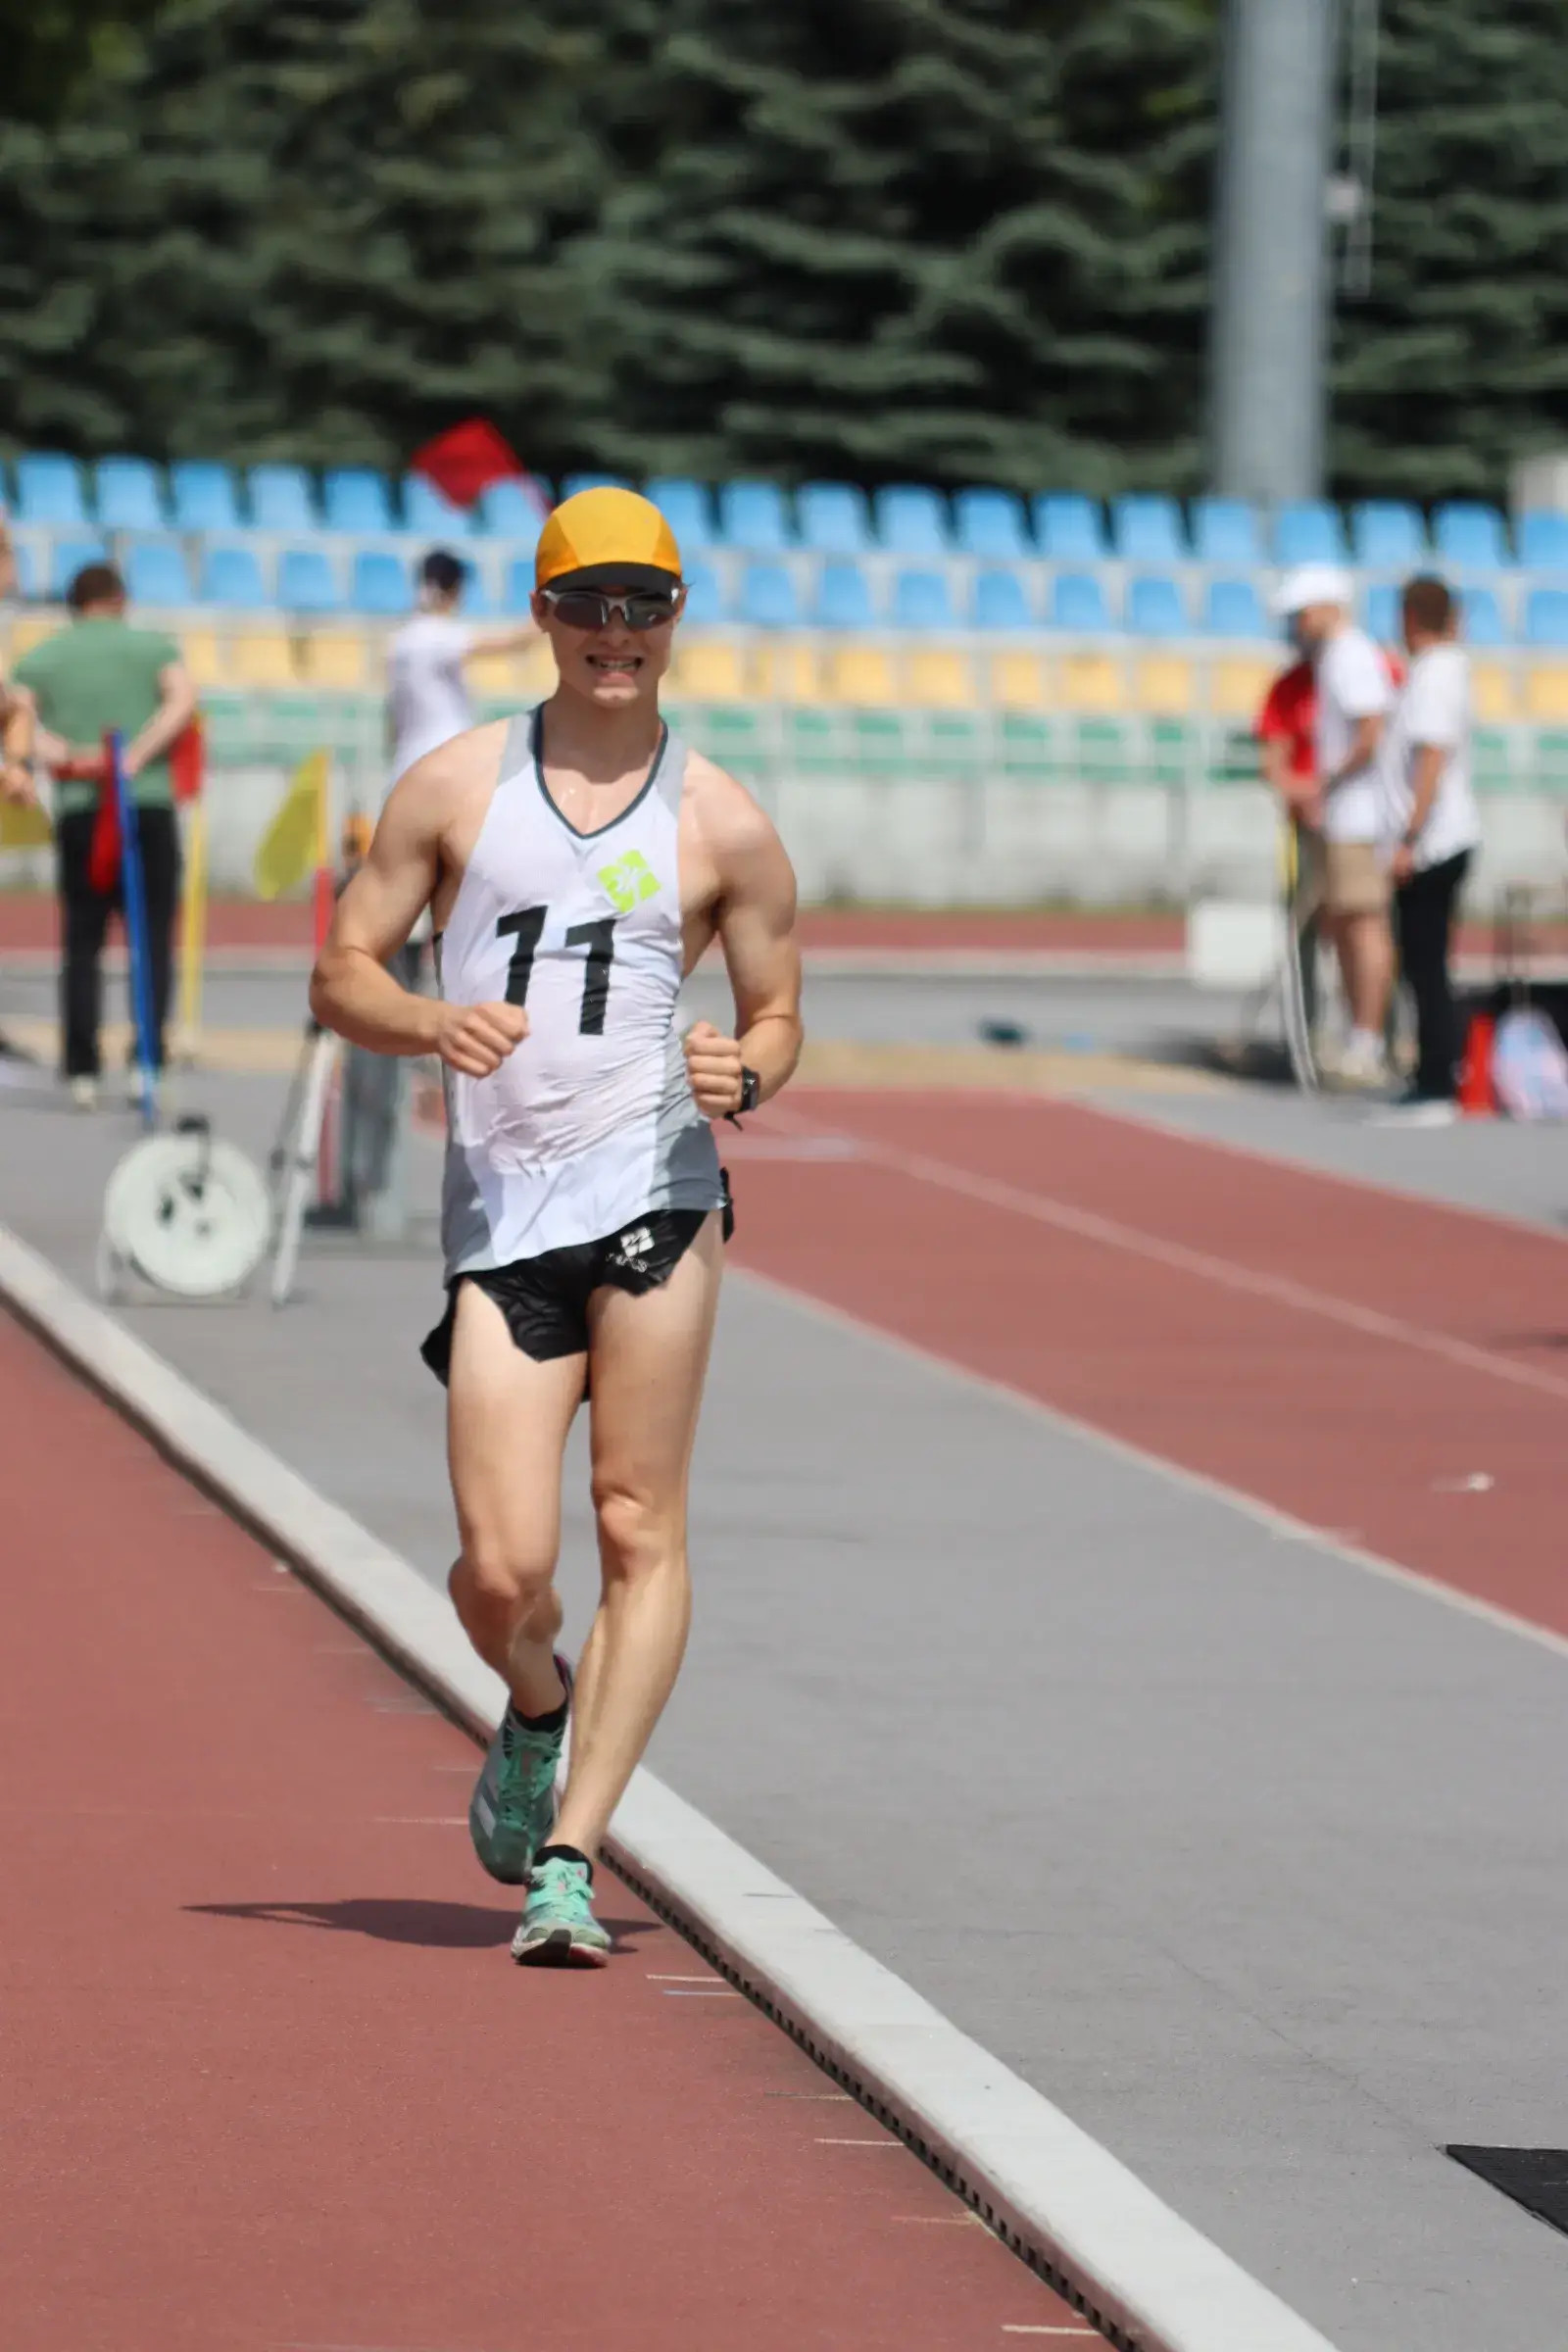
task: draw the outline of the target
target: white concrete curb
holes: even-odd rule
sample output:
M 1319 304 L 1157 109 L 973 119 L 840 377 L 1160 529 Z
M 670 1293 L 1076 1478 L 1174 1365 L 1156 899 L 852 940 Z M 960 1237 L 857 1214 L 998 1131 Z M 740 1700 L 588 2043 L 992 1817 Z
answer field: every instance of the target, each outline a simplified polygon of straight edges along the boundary
M 1325 2339 L 1168 2207 L 1067 2117 L 836 1929 L 832 1922 L 653 1775 L 640 1770 L 619 1811 L 610 1856 L 619 1872 L 752 1992 L 762 2007 L 916 2147 L 1011 2242 L 1137 2352 L 1334 2352 Z M 19 1239 L 0 1226 L 0 1298 L 185 1471 L 282 1556 L 383 1651 L 480 1738 L 499 1716 L 502 1686 L 471 1652 L 449 1604 L 404 1560 L 322 1496 Z

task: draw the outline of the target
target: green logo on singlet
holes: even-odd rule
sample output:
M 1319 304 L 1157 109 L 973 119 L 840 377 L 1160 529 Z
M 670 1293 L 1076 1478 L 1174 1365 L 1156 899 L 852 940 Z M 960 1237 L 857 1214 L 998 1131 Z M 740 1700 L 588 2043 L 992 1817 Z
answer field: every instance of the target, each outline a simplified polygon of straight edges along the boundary
M 640 853 L 631 850 L 619 859 L 598 870 L 597 877 L 619 913 L 628 914 L 640 904 L 658 894 L 661 885 Z

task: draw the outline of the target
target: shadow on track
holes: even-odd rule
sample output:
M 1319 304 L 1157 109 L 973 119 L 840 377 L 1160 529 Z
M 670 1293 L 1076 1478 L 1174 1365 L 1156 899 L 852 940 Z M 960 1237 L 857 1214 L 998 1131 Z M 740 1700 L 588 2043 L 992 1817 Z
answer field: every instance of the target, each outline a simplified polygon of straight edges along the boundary
M 436 1948 L 478 1948 L 511 1944 L 520 1910 L 519 1902 L 507 1911 L 476 1905 L 416 1899 L 348 1898 L 323 1902 L 213 1903 L 184 1906 L 189 1914 L 345 1932 L 390 1942 Z M 602 1923 L 619 1940 L 646 1935 L 657 1923 L 640 1919 L 605 1918 Z

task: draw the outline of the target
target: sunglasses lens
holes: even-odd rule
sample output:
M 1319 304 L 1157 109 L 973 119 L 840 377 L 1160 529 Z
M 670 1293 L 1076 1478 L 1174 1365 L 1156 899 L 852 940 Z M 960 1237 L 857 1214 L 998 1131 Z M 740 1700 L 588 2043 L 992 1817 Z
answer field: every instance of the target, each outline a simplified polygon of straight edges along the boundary
M 670 619 L 674 611 L 674 600 L 670 597 L 657 593 L 629 595 L 625 603 L 625 615 L 628 626 L 634 630 L 647 631 Z
M 586 630 L 600 630 L 608 625 L 610 611 L 607 599 L 596 592 L 588 590 L 564 591 L 552 600 L 556 616 L 566 626 Z

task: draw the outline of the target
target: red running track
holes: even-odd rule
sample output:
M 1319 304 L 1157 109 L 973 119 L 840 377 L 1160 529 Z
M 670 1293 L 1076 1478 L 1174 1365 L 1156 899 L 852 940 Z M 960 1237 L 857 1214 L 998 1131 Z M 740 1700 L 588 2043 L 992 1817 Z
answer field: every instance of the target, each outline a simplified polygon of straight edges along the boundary
M 1548 1234 L 1311 1173 L 1070 1103 L 1021 1097 L 893 1094 L 856 1097 L 797 1090 L 736 1144 L 741 1262 L 965 1367 L 1473 1597 L 1568 1636 L 1562 1532 L 1568 1476 L 1568 1244 Z M 812 1157 L 813 1138 L 847 1138 L 855 1157 Z M 1460 1483 L 1479 1472 L 1495 1483 L 1477 1493 Z
M 601 1976 L 523 1974 L 509 1963 L 513 1913 L 471 1861 L 462 1817 L 477 1756 L 469 1742 L 18 1327 L 0 1314 L 0 1526 L 5 1527 L 5 1700 L 0 1712 L 0 2028 L 7 2130 L 0 2138 L 0 2343 L 13 2352 L 961 2352 L 1089 2332 L 909 2155 L 614 1882 L 605 1889 L 619 1954 Z

